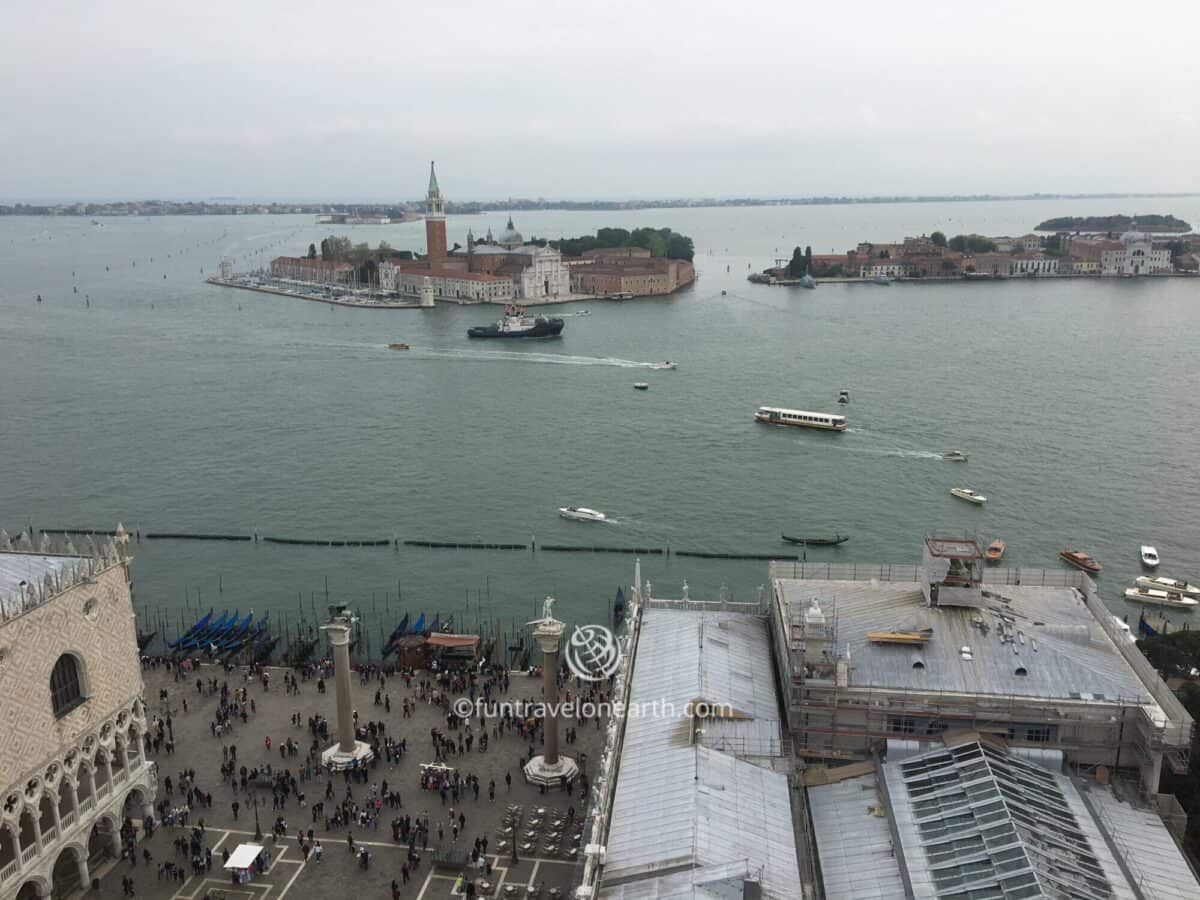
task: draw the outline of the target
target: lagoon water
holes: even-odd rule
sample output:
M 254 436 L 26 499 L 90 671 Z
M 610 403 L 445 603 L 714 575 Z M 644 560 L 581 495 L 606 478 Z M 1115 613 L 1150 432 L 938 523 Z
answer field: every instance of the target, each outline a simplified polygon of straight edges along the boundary
M 1031 201 L 515 214 L 525 236 L 572 236 L 604 226 L 666 225 L 695 238 L 698 283 L 673 297 L 620 304 L 573 303 L 562 340 L 517 346 L 467 342 L 466 328 L 497 317 L 495 306 L 370 312 L 210 286 L 201 281 L 227 255 L 243 270 L 304 249 L 332 231 L 307 217 L 87 218 L 0 218 L 0 523 L 14 535 L 24 525 L 237 533 L 290 537 L 377 538 L 659 546 L 710 552 L 784 552 L 779 533 L 851 533 L 842 548 L 808 550 L 809 560 L 912 563 L 928 530 L 1007 539 L 1007 564 L 1056 566 L 1059 547 L 1082 547 L 1105 563 L 1100 591 L 1115 612 L 1137 616 L 1120 594 L 1138 572 L 1138 544 L 1157 544 L 1167 576 L 1200 578 L 1200 280 L 1020 280 L 985 284 L 821 285 L 816 291 L 751 285 L 744 276 L 807 243 L 818 253 L 930 231 L 1022 234 L 1048 216 L 1144 209 L 1200 221 L 1200 198 L 1128 201 Z M 623 555 L 284 546 L 143 540 L 135 549 L 135 603 L 145 627 L 188 620 L 211 605 L 311 619 L 329 596 L 363 610 L 373 642 L 408 610 L 511 624 L 532 618 L 547 593 L 567 621 L 606 621 L 614 590 L 632 578 L 633 558 Z M 644 572 L 662 595 L 714 596 L 724 584 L 735 599 L 749 599 L 767 578 L 767 563 L 670 558 L 645 557 Z M 842 435 L 760 427 L 751 418 L 760 403 L 846 413 L 850 428 Z M 342 229 L 357 240 L 423 248 L 423 223 Z M 450 240 L 504 227 L 505 214 L 449 218 Z M 555 508 L 569 503 L 600 508 L 617 520 L 603 527 L 561 520 Z M 948 495 L 961 484 L 991 498 L 979 509 Z M 939 461 L 936 454 L 954 447 L 970 454 L 966 465 Z M 676 360 L 678 371 L 652 371 L 648 363 Z M 412 344 L 407 354 L 386 350 L 389 340 Z M 842 410 L 834 400 L 844 387 L 853 401 Z

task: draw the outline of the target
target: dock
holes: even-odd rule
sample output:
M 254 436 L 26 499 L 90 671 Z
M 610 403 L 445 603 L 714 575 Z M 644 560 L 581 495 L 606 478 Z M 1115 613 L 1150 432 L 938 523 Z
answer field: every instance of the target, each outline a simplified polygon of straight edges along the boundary
M 211 277 L 204 280 L 208 283 L 218 286 L 258 292 L 324 303 L 328 305 L 372 309 L 417 309 L 422 308 L 418 300 L 365 298 L 355 299 L 336 298 L 297 290 L 287 290 L 260 284 L 255 284 L 237 280 L 218 277 Z

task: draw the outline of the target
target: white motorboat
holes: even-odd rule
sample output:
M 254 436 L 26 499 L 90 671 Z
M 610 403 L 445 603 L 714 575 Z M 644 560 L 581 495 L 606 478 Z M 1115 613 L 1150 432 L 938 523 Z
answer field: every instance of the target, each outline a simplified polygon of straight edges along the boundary
M 651 364 L 649 368 L 653 370 L 674 370 L 677 368 L 677 364 L 669 361 L 665 361 L 660 364 Z
M 559 512 L 562 517 L 578 521 L 597 522 L 607 522 L 607 515 L 594 509 L 572 506 L 567 507 L 559 508 Z
M 645 391 L 649 389 L 649 384 L 645 382 L 634 382 L 633 386 L 635 390 Z
M 1193 597 L 1186 597 L 1178 593 L 1172 593 L 1167 591 L 1142 587 L 1135 587 L 1124 590 L 1124 595 L 1127 600 L 1143 603 L 1180 608 L 1189 610 L 1200 604 L 1200 600 Z
M 1180 594 L 1187 597 L 1200 598 L 1200 586 L 1181 581 L 1160 576 L 1151 576 L 1146 575 L 1137 577 L 1136 582 L 1138 586 Z
M 951 450 L 941 453 L 941 460 L 952 461 L 967 461 L 967 455 L 961 451 L 957 450 Z
M 1140 550 L 1141 561 L 1143 565 L 1152 568 L 1157 567 L 1160 561 L 1158 553 L 1155 547 L 1150 545 L 1141 545 Z
M 949 491 L 955 497 L 977 505 L 982 505 L 987 501 L 987 497 L 967 488 L 954 488 Z

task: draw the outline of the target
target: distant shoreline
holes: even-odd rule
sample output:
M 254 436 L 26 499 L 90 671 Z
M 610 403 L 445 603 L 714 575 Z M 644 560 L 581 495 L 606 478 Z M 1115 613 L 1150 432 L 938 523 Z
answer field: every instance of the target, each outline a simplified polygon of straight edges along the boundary
M 1032 200 L 1164 199 L 1200 197 L 1200 191 L 1164 193 L 1107 193 L 928 195 L 826 196 L 758 198 L 674 198 L 582 201 L 578 200 L 553 201 L 520 199 L 493 201 L 446 202 L 446 213 L 456 215 L 517 211 L 606 211 L 736 207 L 862 205 L 935 203 L 996 202 Z M 423 211 L 423 201 L 405 201 L 394 203 L 221 203 L 194 201 L 148 200 L 104 203 L 0 204 L 0 216 L 123 218 L 164 216 L 311 215 L 386 215 L 398 218 Z

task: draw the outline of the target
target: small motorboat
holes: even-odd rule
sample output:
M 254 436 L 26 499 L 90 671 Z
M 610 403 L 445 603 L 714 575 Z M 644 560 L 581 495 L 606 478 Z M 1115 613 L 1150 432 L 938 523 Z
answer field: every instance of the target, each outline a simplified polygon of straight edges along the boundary
M 1155 547 L 1150 545 L 1141 545 L 1140 550 L 1140 554 L 1142 565 L 1153 569 L 1158 566 L 1160 562 L 1159 556 Z
M 849 391 L 844 389 L 839 392 L 839 394 L 837 402 L 843 404 L 847 404 L 850 402 Z
M 1174 579 L 1158 576 L 1139 576 L 1136 580 L 1136 585 L 1166 591 L 1172 593 L 1177 593 L 1187 596 L 1200 598 L 1200 586 Z
M 410 350 L 410 344 L 399 342 L 394 343 L 389 343 L 388 348 L 392 350 L 405 351 Z
M 1003 558 L 1006 548 L 1005 540 L 997 539 L 988 545 L 985 551 L 985 557 L 988 562 L 998 562 Z
M 808 289 L 815 289 L 817 284 L 814 278 L 809 274 L 805 274 L 799 279 L 798 284 L 802 287 Z
M 633 384 L 634 390 L 644 391 L 648 390 L 649 384 L 645 382 L 637 382 Z
M 1193 597 L 1186 597 L 1181 594 L 1156 589 L 1141 587 L 1135 587 L 1124 590 L 1124 596 L 1129 601 L 1181 608 L 1189 611 L 1200 604 L 1200 600 Z
M 949 491 L 955 497 L 977 505 L 982 505 L 987 501 L 987 497 L 967 488 L 954 488 Z
M 572 506 L 567 507 L 559 508 L 559 512 L 562 517 L 578 521 L 597 522 L 607 522 L 607 515 L 594 509 Z
M 832 546 L 841 544 L 849 540 L 849 535 L 843 536 L 836 533 L 833 537 L 822 537 L 810 538 L 790 536 L 785 534 L 781 535 L 782 540 L 787 543 L 817 546 Z
M 1069 549 L 1062 549 L 1059 554 L 1062 559 L 1068 563 L 1082 570 L 1092 573 L 1098 573 L 1103 570 L 1101 564 L 1088 554 L 1082 551 Z
M 651 364 L 650 368 L 654 370 L 675 370 L 678 365 L 670 361 L 664 361 L 663 363 L 657 364 Z
M 722 290 L 721 292 L 721 296 L 726 296 L 727 294 L 726 290 Z
M 967 457 L 966 454 L 958 450 L 950 450 L 948 451 L 944 451 L 941 455 L 941 459 L 947 461 L 967 461 Z
M 891 284 L 891 279 L 886 274 L 877 274 L 872 280 L 873 284 L 880 285 L 886 286 Z

